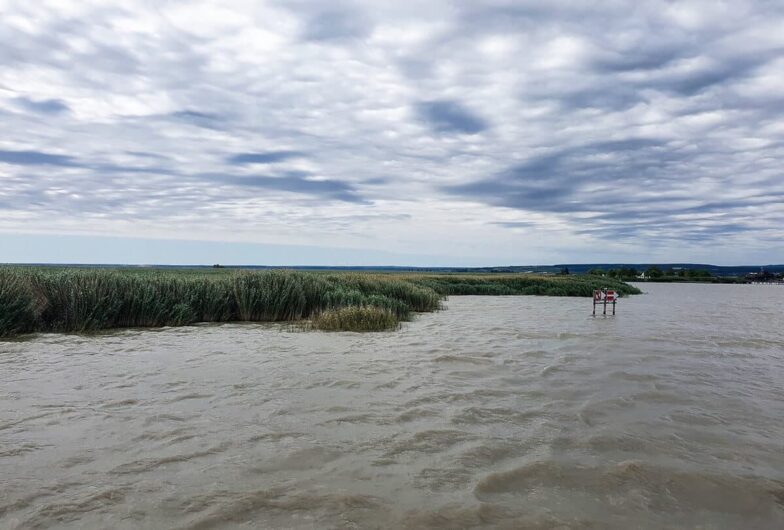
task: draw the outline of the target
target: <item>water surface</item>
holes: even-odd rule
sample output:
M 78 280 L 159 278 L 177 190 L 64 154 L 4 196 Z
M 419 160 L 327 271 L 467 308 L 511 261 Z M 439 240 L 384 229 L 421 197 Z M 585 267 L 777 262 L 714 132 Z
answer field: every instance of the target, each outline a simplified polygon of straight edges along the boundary
M 453 297 L 446 311 L 422 315 L 398 332 L 374 334 L 303 332 L 281 324 L 232 324 L 112 332 L 95 336 L 44 334 L 0 343 L 0 528 L 672 528 L 784 528 L 784 286 L 643 284 L 646 294 L 620 300 L 617 317 L 590 317 L 590 299 L 539 297 Z

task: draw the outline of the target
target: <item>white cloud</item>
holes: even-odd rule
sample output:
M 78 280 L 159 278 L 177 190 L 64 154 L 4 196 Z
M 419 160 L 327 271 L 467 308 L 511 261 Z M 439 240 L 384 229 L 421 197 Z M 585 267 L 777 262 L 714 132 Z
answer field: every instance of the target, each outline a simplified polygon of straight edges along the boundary
M 784 195 L 781 113 L 782 8 L 763 0 L 726 3 L 653 2 L 628 10 L 624 2 L 572 3 L 547 6 L 539 2 L 465 3 L 207 1 L 182 3 L 55 2 L 5 5 L 0 45 L 0 230 L 219 240 L 369 248 L 491 263 L 604 260 L 597 248 L 611 248 L 616 258 L 637 261 L 656 256 L 685 261 L 711 255 L 723 262 L 743 261 L 746 252 L 780 262 Z M 234 154 L 294 152 L 301 155 L 248 166 L 229 162 Z

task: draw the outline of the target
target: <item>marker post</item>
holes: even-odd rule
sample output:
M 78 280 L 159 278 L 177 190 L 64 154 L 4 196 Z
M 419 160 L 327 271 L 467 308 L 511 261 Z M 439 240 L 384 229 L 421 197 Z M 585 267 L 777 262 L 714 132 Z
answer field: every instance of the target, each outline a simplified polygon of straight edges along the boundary
M 616 304 L 618 295 L 614 290 L 610 290 L 606 289 L 600 289 L 594 290 L 593 299 L 593 310 L 592 315 L 595 316 L 597 303 L 602 304 L 603 310 L 603 315 L 606 316 L 608 303 L 612 304 L 612 315 L 615 316 Z

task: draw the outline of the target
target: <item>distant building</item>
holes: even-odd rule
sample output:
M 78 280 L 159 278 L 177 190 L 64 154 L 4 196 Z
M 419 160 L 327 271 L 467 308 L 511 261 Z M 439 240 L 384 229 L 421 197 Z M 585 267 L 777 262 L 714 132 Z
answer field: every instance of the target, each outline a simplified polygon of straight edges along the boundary
M 767 271 L 762 267 L 759 272 L 753 272 L 746 275 L 744 279 L 754 282 L 771 281 L 776 279 L 776 275 Z

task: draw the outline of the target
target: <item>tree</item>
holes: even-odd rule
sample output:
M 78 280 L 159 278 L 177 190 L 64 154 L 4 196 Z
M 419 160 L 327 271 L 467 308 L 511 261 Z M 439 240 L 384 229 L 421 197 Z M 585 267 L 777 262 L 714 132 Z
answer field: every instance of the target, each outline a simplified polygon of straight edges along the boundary
M 561 275 L 569 275 L 570 273 L 568 267 L 564 267 L 566 266 L 562 267 L 559 273 Z
M 606 272 L 602 269 L 598 268 L 593 268 L 588 271 L 587 274 L 592 275 L 600 276 L 604 276 Z
M 650 266 L 646 271 L 646 276 L 650 278 L 660 278 L 664 276 L 664 274 L 658 267 L 654 266 Z

